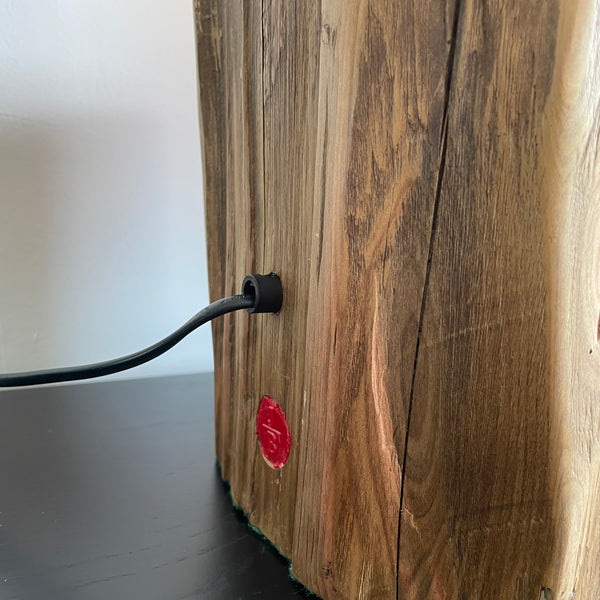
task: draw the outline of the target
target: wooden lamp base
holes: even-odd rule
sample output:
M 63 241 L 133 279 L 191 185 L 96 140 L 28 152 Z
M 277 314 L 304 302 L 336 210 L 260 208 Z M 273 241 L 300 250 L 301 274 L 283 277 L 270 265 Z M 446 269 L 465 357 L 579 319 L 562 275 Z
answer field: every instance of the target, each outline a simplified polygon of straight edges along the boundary
M 217 454 L 234 499 L 254 524 L 292 561 L 293 574 L 326 600 L 387 599 L 596 599 L 600 593 L 600 139 L 600 5 L 592 0 L 305 1 L 195 0 L 211 297 L 231 295 L 245 273 L 279 273 L 284 288 L 284 305 L 277 315 L 230 314 L 214 324 Z M 285 439 L 284 421 L 289 430 L 289 449 L 282 465 L 268 453 Z M 273 412 L 260 413 L 267 395 Z

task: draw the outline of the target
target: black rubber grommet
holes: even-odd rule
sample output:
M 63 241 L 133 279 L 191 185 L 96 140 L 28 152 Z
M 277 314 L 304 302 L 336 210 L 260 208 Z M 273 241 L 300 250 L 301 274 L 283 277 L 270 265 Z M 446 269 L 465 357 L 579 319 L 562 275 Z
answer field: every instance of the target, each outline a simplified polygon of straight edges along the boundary
M 252 274 L 245 277 L 242 284 L 242 294 L 251 296 L 254 300 L 254 305 L 246 310 L 250 313 L 264 313 L 268 312 L 275 313 L 281 309 L 283 298 L 283 293 L 281 281 L 278 275 L 274 273 L 267 274 L 269 275 Z

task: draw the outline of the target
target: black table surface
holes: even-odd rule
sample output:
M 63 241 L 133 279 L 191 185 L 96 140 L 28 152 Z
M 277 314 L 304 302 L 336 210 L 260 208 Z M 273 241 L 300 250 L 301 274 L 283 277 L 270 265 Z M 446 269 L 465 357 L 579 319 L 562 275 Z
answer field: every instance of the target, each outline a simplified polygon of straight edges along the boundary
M 306 598 L 303 587 L 289 579 L 287 562 L 250 530 L 241 514 L 234 510 L 216 468 L 213 429 L 213 375 L 207 374 L 0 391 L 0 599 L 47 600 L 161 599 L 208 598 L 216 600 Z

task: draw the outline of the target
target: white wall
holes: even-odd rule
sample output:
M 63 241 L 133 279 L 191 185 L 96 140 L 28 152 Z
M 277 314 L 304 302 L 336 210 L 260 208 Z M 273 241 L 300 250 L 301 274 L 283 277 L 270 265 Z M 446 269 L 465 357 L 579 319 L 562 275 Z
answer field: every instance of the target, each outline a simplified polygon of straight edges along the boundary
M 192 0 L 9 0 L 0 2 L 0 372 L 27 370 L 99 361 L 136 351 L 167 335 L 208 303 L 193 22 Z M 212 370 L 211 326 L 205 326 L 164 356 L 121 377 L 149 376 Z

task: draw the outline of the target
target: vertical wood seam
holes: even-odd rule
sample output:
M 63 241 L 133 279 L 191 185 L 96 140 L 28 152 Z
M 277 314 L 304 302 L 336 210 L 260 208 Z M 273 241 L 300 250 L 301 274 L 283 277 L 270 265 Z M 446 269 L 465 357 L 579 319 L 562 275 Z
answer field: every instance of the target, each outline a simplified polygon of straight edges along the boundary
M 258 157 L 258 143 L 261 142 L 262 169 L 249 170 L 249 178 L 254 177 L 263 178 L 259 185 L 256 181 L 257 193 L 250 198 L 250 209 L 255 211 L 258 203 L 262 203 L 258 219 L 250 218 L 250 226 L 254 242 L 251 246 L 254 252 L 253 260 L 247 264 L 247 272 L 265 272 L 266 225 L 265 218 L 266 171 L 265 162 L 266 153 L 265 146 L 265 95 L 264 72 L 265 41 L 264 28 L 264 0 L 260 2 L 259 22 L 260 48 L 260 76 L 255 67 L 244 72 L 244 78 L 251 78 L 249 86 L 252 90 L 257 102 L 260 102 L 260 136 L 257 121 L 253 123 L 254 143 L 247 146 L 249 164 Z M 255 357 L 253 366 L 249 363 L 249 367 L 254 368 L 256 378 L 252 389 L 250 402 L 255 411 L 262 394 L 264 377 L 261 369 L 257 367 L 259 358 Z M 250 522 L 254 525 L 255 521 L 254 516 L 257 510 L 256 477 L 250 476 L 249 494 L 250 502 L 245 511 Z M 243 11 L 248 10 L 248 24 L 244 15 L 244 25 L 251 32 L 256 31 L 257 9 L 250 4 L 243 3 Z M 253 446 L 251 474 L 257 474 L 262 457 L 259 446 L 256 442 Z M 256 324 L 256 350 L 261 351 L 264 346 L 264 327 Z M 249 52 L 250 58 L 244 56 L 244 61 L 250 60 L 255 65 L 259 57 L 255 53 L 255 40 L 252 36 L 252 49 L 244 47 L 244 52 Z
M 461 0 L 456 0 L 452 30 L 451 46 L 449 50 L 445 86 L 445 94 L 442 118 L 442 129 L 440 139 L 440 160 L 435 194 L 427 261 L 420 311 L 419 320 L 409 398 L 401 474 L 399 507 L 397 531 L 396 578 L 396 600 L 399 600 L 400 549 L 401 539 L 401 530 L 408 445 L 409 439 L 414 392 L 420 344 L 427 298 L 434 244 L 438 218 L 438 213 L 445 167 L 448 136 L 448 112 L 452 80 L 455 64 L 458 29 L 462 4 Z
M 262 247 L 260 255 L 262 264 L 255 264 L 257 272 L 266 272 L 265 258 L 266 250 L 266 233 L 267 229 L 266 216 L 266 146 L 265 101 L 265 13 L 264 0 L 260 1 L 260 31 L 261 41 L 260 80 L 260 89 L 262 137 L 261 143 L 262 147 L 262 175 L 261 196 L 262 208 L 261 212 L 262 218 Z M 254 444 L 254 451 L 252 473 L 257 473 L 257 462 L 263 461 L 258 444 Z M 257 403 L 262 394 L 264 389 L 263 373 L 262 369 L 257 369 L 258 377 L 258 397 L 253 399 Z M 256 500 L 255 491 L 256 477 L 251 477 L 251 486 L 252 510 L 256 510 Z M 259 351 L 263 348 L 265 335 L 264 334 L 264 327 L 260 327 L 258 330 L 257 342 Z
M 263 219 L 266 214 L 265 208 L 266 204 L 265 198 L 266 194 L 266 136 L 265 113 L 265 95 L 266 91 L 265 82 L 265 13 L 264 0 L 261 0 L 261 74 L 262 108 L 262 147 L 263 161 L 262 165 L 263 185 L 262 187 Z M 263 262 L 266 246 L 266 223 L 263 223 Z M 266 269 L 264 264 L 260 266 L 262 270 Z

